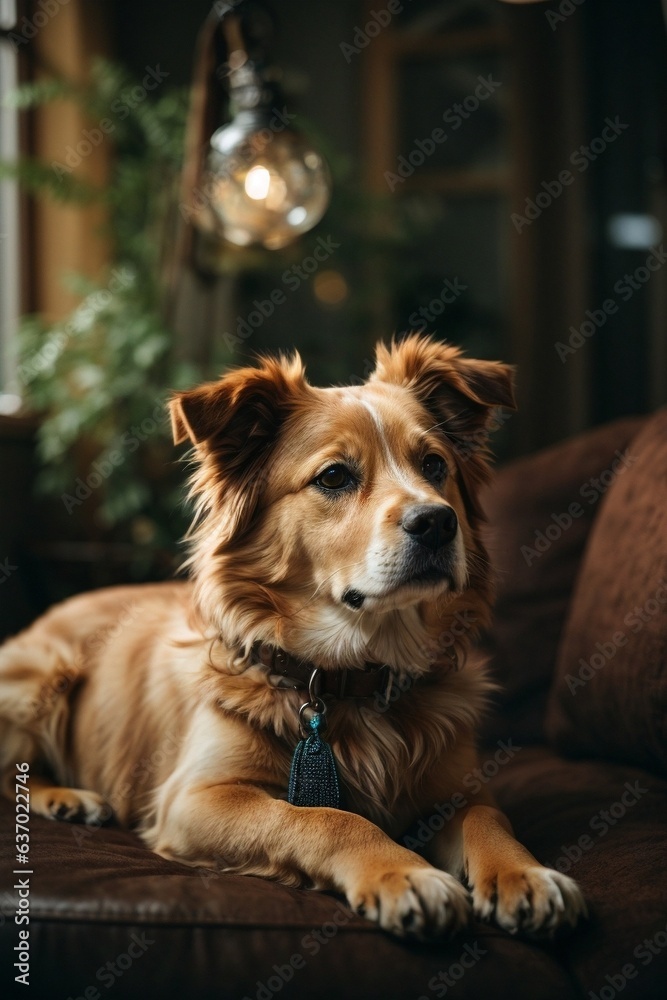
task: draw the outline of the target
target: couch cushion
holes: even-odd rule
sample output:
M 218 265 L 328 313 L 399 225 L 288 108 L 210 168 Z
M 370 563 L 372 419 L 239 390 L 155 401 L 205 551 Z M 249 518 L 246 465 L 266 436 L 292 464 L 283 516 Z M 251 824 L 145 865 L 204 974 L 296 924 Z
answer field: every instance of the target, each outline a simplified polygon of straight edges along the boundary
M 456 984 L 456 1000 L 476 1000 L 491 993 L 499 1000 L 575 1000 L 577 994 L 551 950 L 516 940 L 494 927 L 478 925 L 453 940 L 427 945 L 400 943 L 352 913 L 334 895 L 289 888 L 257 878 L 236 876 L 189 868 L 161 859 L 147 850 L 132 833 L 112 828 L 74 827 L 36 817 L 30 817 L 30 989 L 14 984 L 14 963 L 19 928 L 13 921 L 17 898 L 12 890 L 14 806 L 2 799 L 0 809 L 0 897 L 4 919 L 0 921 L 0 979 L 3 997 L 84 997 L 88 1000 L 186 997 L 190 1000 L 269 1000 L 276 995 L 287 1000 L 316 997 L 320 1000 L 414 1000 L 445 995 L 445 974 Z
M 667 979 L 667 866 L 665 862 L 665 831 L 667 827 L 667 781 L 639 769 L 597 761 L 574 761 L 562 759 L 546 748 L 522 748 L 492 781 L 491 787 L 513 823 L 517 835 L 540 861 L 561 870 L 579 881 L 589 906 L 590 920 L 577 929 L 560 950 L 561 959 L 586 998 L 608 1000 L 620 992 L 624 1000 L 655 1000 L 664 996 Z
M 167 862 L 148 852 L 130 832 L 69 826 L 35 817 L 30 818 L 30 913 L 31 989 L 13 988 L 16 893 L 12 891 L 14 808 L 0 800 L 0 979 L 3 997 L 78 997 L 135 1000 L 145 996 L 269 1000 L 274 997 L 367 1000 L 419 1000 L 445 996 L 446 974 L 456 1000 L 478 1000 L 489 995 L 500 1000 L 570 1000 L 599 991 L 630 962 L 639 972 L 623 991 L 624 1000 L 662 998 L 667 950 L 660 946 L 667 921 L 667 872 L 664 865 L 664 832 L 667 821 L 667 783 L 635 769 L 597 762 L 567 762 L 544 748 L 521 748 L 493 779 L 493 785 L 519 836 L 540 860 L 556 865 L 581 881 L 593 918 L 560 944 L 528 944 L 489 926 L 477 924 L 454 940 L 430 945 L 403 945 L 354 915 L 332 895 L 291 889 L 255 878 L 220 875 Z M 462 975 L 462 955 L 470 963 L 472 954 L 480 959 Z
M 559 654 L 558 667 L 548 705 L 547 732 L 557 747 L 571 755 L 599 756 L 633 763 L 667 773 L 667 409 L 654 415 L 630 445 L 631 466 L 612 483 L 593 528 L 571 604 Z
M 489 741 L 511 734 L 518 742 L 542 742 L 544 712 L 556 662 L 558 644 L 588 533 L 605 487 L 594 482 L 611 469 L 618 452 L 623 453 L 642 424 L 642 417 L 617 421 L 510 464 L 500 470 L 482 499 L 489 519 L 487 536 L 489 549 L 497 581 L 497 601 L 492 635 L 482 644 L 491 656 L 493 674 L 502 686 L 496 709 L 486 728 Z

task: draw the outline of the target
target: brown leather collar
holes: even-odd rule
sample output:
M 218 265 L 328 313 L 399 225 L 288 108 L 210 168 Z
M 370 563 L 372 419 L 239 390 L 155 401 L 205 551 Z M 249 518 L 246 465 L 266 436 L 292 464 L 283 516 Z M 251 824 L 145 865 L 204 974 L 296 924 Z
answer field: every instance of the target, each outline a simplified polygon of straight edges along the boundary
M 388 696 L 393 676 L 391 669 L 387 664 L 367 663 L 362 667 L 351 669 L 344 668 L 320 671 L 318 694 L 328 694 L 338 698 L 363 698 L 372 697 L 377 693 L 384 697 Z M 266 643 L 257 642 L 252 647 L 252 664 L 261 664 L 269 668 L 270 672 L 285 678 L 285 685 L 299 690 L 307 689 L 313 672 L 316 668 L 314 664 L 296 657 L 279 648 Z

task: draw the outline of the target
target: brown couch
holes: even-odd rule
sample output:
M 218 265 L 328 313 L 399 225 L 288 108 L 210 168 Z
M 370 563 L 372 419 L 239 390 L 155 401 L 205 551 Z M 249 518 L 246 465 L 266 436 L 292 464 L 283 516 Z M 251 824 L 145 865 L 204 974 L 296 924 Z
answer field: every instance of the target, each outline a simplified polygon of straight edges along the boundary
M 623 420 L 505 467 L 489 493 L 490 541 L 498 569 L 499 589 L 496 627 L 485 643 L 505 689 L 487 723 L 481 780 L 491 782 L 520 837 L 538 858 L 578 878 L 590 903 L 591 918 L 570 937 L 550 944 L 531 943 L 480 923 L 450 942 L 425 945 L 399 943 L 351 913 L 335 896 L 291 889 L 256 879 L 188 869 L 150 854 L 132 834 L 116 828 L 71 827 L 32 817 L 30 848 L 30 889 L 30 987 L 15 984 L 19 926 L 15 922 L 13 805 L 2 803 L 0 996 L 40 998 L 200 998 L 269 1000 L 273 997 L 354 1000 L 413 1000 L 452 996 L 459 1000 L 554 1000 L 664 997 L 667 978 L 667 721 L 667 410 L 647 420 Z M 514 750 L 498 755 L 498 740 Z

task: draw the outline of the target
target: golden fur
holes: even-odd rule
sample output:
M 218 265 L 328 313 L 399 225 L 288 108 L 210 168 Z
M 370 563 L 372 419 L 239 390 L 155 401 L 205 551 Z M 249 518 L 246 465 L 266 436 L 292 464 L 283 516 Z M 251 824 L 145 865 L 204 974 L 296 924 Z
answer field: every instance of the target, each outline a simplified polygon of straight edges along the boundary
M 191 582 L 115 588 L 82 595 L 57 606 L 0 650 L 0 763 L 7 795 L 16 761 L 31 762 L 31 809 L 44 816 L 94 821 L 110 806 L 121 823 L 135 826 L 147 845 L 166 858 L 345 892 L 351 906 L 395 933 L 423 935 L 455 928 L 468 919 L 469 895 L 455 876 L 466 873 L 475 911 L 511 930 L 549 932 L 584 911 L 576 883 L 542 867 L 512 838 L 510 825 L 483 790 L 466 804 L 428 844 L 429 861 L 395 842 L 413 823 L 453 796 L 476 765 L 475 732 L 489 686 L 481 666 L 464 663 L 475 632 L 489 621 L 491 592 L 488 559 L 480 538 L 479 488 L 489 475 L 484 435 L 494 407 L 513 406 L 511 370 L 503 364 L 466 359 L 453 347 L 414 335 L 390 347 L 378 346 L 375 371 L 364 385 L 320 389 L 308 384 L 299 358 L 262 359 L 258 367 L 232 371 L 217 382 L 177 395 L 170 404 L 175 440 L 193 443 L 195 466 L 191 489 L 197 512 L 190 539 Z M 331 700 L 326 736 L 336 754 L 346 809 L 302 808 L 285 801 L 303 691 L 277 686 L 277 678 L 251 658 L 253 644 L 261 640 L 326 669 L 360 667 L 366 661 L 391 664 L 397 697 L 390 704 L 369 698 Z M 407 528 L 410 513 L 424 506 L 447 514 L 453 537 L 428 546 Z M 342 475 L 344 487 L 327 485 Z

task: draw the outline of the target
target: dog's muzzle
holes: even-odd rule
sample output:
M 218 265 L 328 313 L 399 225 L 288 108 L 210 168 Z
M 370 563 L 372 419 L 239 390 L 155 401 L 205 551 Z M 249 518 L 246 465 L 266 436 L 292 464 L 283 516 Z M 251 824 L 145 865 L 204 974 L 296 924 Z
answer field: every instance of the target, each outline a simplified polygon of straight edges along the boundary
M 432 504 L 417 504 L 406 508 L 398 524 L 410 540 L 403 550 L 402 561 L 390 583 L 391 589 L 411 585 L 433 585 L 448 580 L 453 587 L 455 554 L 452 544 L 456 539 L 459 523 L 455 510 L 446 503 Z M 342 594 L 342 602 L 354 611 L 362 610 L 368 595 L 357 589 L 349 587 Z
M 458 518 L 453 508 L 445 504 L 420 504 L 408 508 L 401 521 L 402 528 L 413 539 L 421 545 L 434 552 L 448 544 L 455 538 L 458 528 Z

